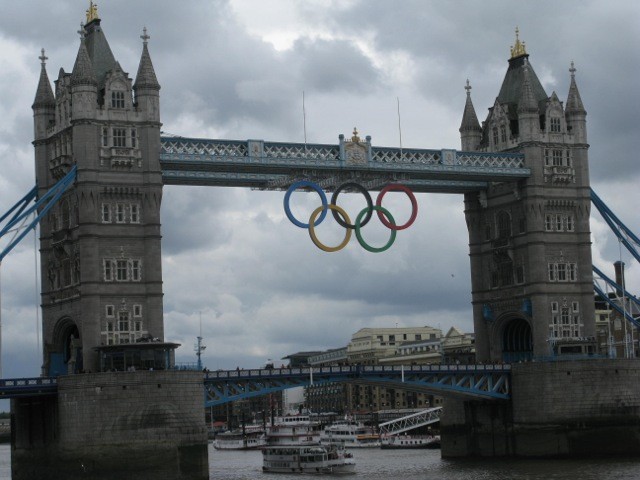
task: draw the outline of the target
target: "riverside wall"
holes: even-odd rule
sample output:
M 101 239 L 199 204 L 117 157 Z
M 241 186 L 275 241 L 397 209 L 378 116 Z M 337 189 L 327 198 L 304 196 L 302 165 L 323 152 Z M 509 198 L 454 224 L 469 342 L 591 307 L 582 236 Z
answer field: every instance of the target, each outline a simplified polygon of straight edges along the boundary
M 71 375 L 58 378 L 58 395 L 54 396 L 20 398 L 12 400 L 12 480 L 33 480 L 57 478 L 72 480 L 78 478 L 156 480 L 208 480 L 207 434 L 204 416 L 202 373 L 179 371 L 138 371 Z
M 632 359 L 594 359 L 581 361 L 532 362 L 513 365 L 511 385 L 512 399 L 508 401 L 489 401 L 445 399 L 443 415 L 441 419 L 442 456 L 446 458 L 465 457 L 564 457 L 609 456 L 640 456 L 640 361 Z

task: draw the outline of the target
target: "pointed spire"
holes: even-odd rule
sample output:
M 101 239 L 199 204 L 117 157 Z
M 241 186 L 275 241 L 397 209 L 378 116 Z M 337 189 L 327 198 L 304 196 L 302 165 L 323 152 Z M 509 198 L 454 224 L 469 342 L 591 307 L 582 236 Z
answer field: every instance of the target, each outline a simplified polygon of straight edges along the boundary
M 575 74 L 576 70 L 574 66 L 574 62 L 572 60 L 571 65 L 569 70 L 571 74 L 571 79 L 569 91 L 565 111 L 568 113 L 586 113 L 582 100 L 575 81 Z
M 467 79 L 465 88 L 466 92 L 466 101 L 462 120 L 461 125 L 459 130 L 461 133 L 467 131 L 476 131 L 480 132 L 481 130 L 480 124 L 473 105 L 470 94 L 471 88 L 470 84 L 468 79 Z
M 93 85 L 97 86 L 97 81 L 89 55 L 85 43 L 85 30 L 83 25 L 81 23 L 81 28 L 78 32 L 81 37 L 81 43 L 71 75 L 71 85 Z
M 147 45 L 150 37 L 147 33 L 146 27 L 143 28 L 143 33 L 140 37 L 143 41 L 143 48 L 138 70 L 137 73 L 135 82 L 133 86 L 134 90 L 141 88 L 160 89 L 160 86 L 157 79 L 149 53 Z
M 525 58 L 523 74 L 523 81 L 518 104 L 518 113 L 539 113 L 538 104 L 534 95 L 530 77 L 529 66 Z
M 49 57 L 46 57 L 44 47 L 41 50 L 41 55 L 39 58 L 41 61 L 41 68 L 40 77 L 34 101 L 32 108 L 44 106 L 55 106 L 55 98 L 48 77 L 46 70 L 46 61 Z

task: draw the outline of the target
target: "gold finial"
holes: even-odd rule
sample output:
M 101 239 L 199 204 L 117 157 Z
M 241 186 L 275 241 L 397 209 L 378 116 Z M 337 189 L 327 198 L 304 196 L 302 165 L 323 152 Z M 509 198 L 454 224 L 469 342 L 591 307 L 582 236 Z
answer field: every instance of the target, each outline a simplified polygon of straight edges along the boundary
M 354 127 L 353 134 L 352 139 L 351 137 L 352 142 L 360 142 L 360 137 L 358 136 L 358 132 L 356 127 Z
M 516 40 L 515 45 L 510 48 L 511 55 L 511 59 L 524 55 L 526 55 L 525 42 L 521 42 L 519 38 L 519 30 L 517 26 L 515 30 L 516 36 Z
M 86 11 L 86 22 L 87 24 L 94 20 L 98 19 L 97 4 L 94 4 L 92 0 L 90 2 L 89 10 L 88 8 Z

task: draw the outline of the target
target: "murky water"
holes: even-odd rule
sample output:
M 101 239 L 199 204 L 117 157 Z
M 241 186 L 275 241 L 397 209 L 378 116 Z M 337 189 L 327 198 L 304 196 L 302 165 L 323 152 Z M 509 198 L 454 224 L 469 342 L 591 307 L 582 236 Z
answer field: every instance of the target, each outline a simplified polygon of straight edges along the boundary
M 461 460 L 453 461 L 440 459 L 440 450 L 382 450 L 374 448 L 352 450 L 356 464 L 356 473 L 347 478 L 366 478 L 370 480 L 559 480 L 640 480 L 640 459 L 595 459 L 573 460 Z M 291 474 L 266 474 L 261 472 L 262 456 L 260 451 L 216 451 L 209 446 L 210 480 L 254 480 L 258 478 L 269 480 L 300 479 L 301 475 Z M 3 443 L 0 447 L 0 480 L 10 480 L 10 446 Z

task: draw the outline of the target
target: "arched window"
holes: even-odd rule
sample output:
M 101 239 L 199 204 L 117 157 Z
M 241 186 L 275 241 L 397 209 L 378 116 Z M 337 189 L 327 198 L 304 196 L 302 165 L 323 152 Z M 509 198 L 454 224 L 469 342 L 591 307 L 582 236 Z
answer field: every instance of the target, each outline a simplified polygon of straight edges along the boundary
M 497 238 L 500 239 L 508 239 L 511 235 L 511 218 L 509 213 L 505 211 L 499 211 L 496 216 Z

